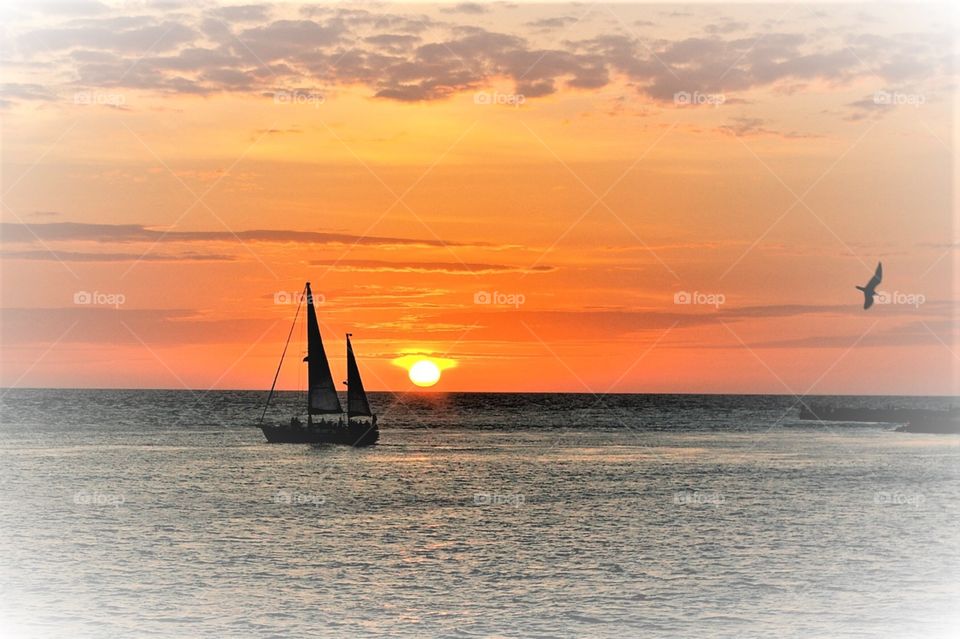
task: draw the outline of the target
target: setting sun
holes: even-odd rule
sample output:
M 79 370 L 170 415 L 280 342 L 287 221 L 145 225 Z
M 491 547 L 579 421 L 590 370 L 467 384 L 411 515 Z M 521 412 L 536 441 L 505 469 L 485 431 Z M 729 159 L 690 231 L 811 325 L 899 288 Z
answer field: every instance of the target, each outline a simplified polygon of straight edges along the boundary
M 410 367 L 409 372 L 409 379 L 416 385 L 422 387 L 429 387 L 434 385 L 440 380 L 440 369 L 435 363 L 429 360 L 419 360 Z

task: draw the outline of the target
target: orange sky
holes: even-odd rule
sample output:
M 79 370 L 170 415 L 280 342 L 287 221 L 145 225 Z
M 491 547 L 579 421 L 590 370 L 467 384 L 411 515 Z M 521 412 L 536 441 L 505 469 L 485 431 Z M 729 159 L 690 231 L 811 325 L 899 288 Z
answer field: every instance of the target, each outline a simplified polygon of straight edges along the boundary
M 954 134 L 953 17 L 946 7 L 792 7 L 788 5 L 494 4 L 177 5 L 124 9 L 94 3 L 3 7 L 1 335 L 3 386 L 268 388 L 296 306 L 283 302 L 309 279 L 323 299 L 317 310 L 335 374 L 344 374 L 344 332 L 351 331 L 368 390 L 412 388 L 396 358 L 419 353 L 450 361 L 436 390 L 952 394 L 958 392 Z M 864 312 L 855 285 L 865 283 L 882 259 L 890 302 Z M 291 355 L 280 385 L 297 389 L 305 373 Z M 702 304 L 674 302 L 685 291 Z

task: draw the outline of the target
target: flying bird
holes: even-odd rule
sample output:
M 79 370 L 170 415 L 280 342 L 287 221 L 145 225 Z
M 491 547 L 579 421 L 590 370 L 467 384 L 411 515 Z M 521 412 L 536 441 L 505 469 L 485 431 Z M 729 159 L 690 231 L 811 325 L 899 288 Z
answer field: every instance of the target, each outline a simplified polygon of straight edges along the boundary
M 856 286 L 857 289 L 863 292 L 864 296 L 864 309 L 869 309 L 874 303 L 874 297 L 876 294 L 876 287 L 881 283 L 882 277 L 882 264 L 879 261 L 874 275 L 868 283 L 864 287 Z

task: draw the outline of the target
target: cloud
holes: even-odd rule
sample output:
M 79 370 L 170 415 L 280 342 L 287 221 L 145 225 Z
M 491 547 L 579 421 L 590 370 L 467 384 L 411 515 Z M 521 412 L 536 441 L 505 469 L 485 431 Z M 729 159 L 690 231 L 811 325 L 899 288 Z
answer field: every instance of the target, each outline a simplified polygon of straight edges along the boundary
M 175 20 L 160 21 L 150 18 L 116 18 L 92 19 L 71 26 L 39 29 L 24 34 L 18 40 L 21 49 L 28 54 L 39 54 L 77 48 L 141 55 L 145 52 L 173 50 L 198 38 L 199 32 L 193 28 Z
M 566 28 L 577 19 L 548 10 L 507 32 L 492 31 L 458 21 L 457 16 L 507 9 L 463 2 L 444 11 L 450 21 L 441 22 L 394 5 L 370 10 L 328 6 L 301 7 L 299 18 L 272 19 L 267 5 L 245 5 L 163 15 L 91 16 L 37 29 L 19 25 L 15 38 L 22 56 L 12 62 L 25 64 L 41 60 L 52 69 L 51 83 L 71 76 L 84 86 L 121 87 L 200 95 L 234 90 L 260 95 L 292 86 L 363 85 L 374 98 L 399 101 L 442 100 L 502 79 L 513 80 L 516 92 L 533 99 L 566 89 L 597 90 L 621 78 L 648 99 L 671 104 L 675 92 L 734 93 L 765 87 L 792 86 L 819 81 L 829 85 L 847 85 L 857 79 L 876 78 L 899 85 L 950 72 L 952 40 L 948 33 L 931 32 L 843 35 L 826 30 L 798 33 L 783 31 L 748 33 L 745 23 L 723 19 L 706 26 L 706 34 L 668 39 L 609 33 L 542 46 L 543 30 Z
M 234 242 L 238 240 L 257 242 L 310 244 L 338 244 L 368 246 L 414 246 L 433 247 L 456 246 L 490 246 L 482 243 L 474 244 L 428 239 L 371 236 L 324 232 L 269 229 L 231 231 L 193 231 L 159 230 L 135 224 L 98 224 L 67 222 L 53 222 L 32 224 L 14 223 L 0 223 L 0 241 L 31 243 L 38 241 L 86 241 L 124 243 L 143 242 L 160 243 L 208 241 Z
M 759 118 L 737 117 L 731 120 L 728 124 L 719 126 L 718 131 L 737 137 L 742 137 L 762 135 L 770 135 L 788 139 L 800 139 L 821 137 L 813 134 L 804 134 L 796 131 L 784 132 L 766 127 L 768 120 Z
M 936 322 L 908 322 L 880 331 L 866 335 L 858 334 L 820 335 L 751 342 L 745 346 L 741 344 L 731 345 L 730 348 L 773 349 L 790 349 L 836 348 L 849 349 L 854 344 L 861 348 L 880 347 L 906 347 L 929 346 L 939 348 L 957 341 L 958 337 L 952 320 Z M 722 345 L 715 345 L 711 348 L 726 348 Z M 705 345 L 697 345 L 696 348 L 701 348 Z
M 327 267 L 336 270 L 343 270 L 367 272 L 428 273 L 428 272 L 461 275 L 472 275 L 514 272 L 533 273 L 541 273 L 554 271 L 556 267 L 548 266 L 536 266 L 532 267 L 514 266 L 500 264 L 445 262 L 393 262 L 378 260 L 324 260 L 320 261 L 311 261 L 311 265 Z
M 211 11 L 209 15 L 231 22 L 260 22 L 268 20 L 272 12 L 272 8 L 268 5 L 260 4 L 258 5 L 240 5 L 219 7 Z
M 879 90 L 870 95 L 846 105 L 846 119 L 850 121 L 858 121 L 872 117 L 879 118 L 884 116 L 899 107 L 918 108 L 924 105 L 927 101 L 927 96 L 915 89 L 903 88 Z
M 399 54 L 410 50 L 422 40 L 420 36 L 408 34 L 396 34 L 384 33 L 364 38 L 364 42 L 385 50 L 393 54 Z
M 341 42 L 345 33 L 345 27 L 337 21 L 320 23 L 309 20 L 279 20 L 266 25 L 242 30 L 238 35 L 233 50 L 243 58 L 248 54 L 255 56 L 254 62 L 265 63 L 306 53 L 317 48 L 327 47 Z
M 5 83 L 0 85 L 0 107 L 7 107 L 12 105 L 16 102 L 25 101 L 52 101 L 57 99 L 58 97 L 52 90 L 42 85 L 33 83 Z
M 956 250 L 960 249 L 960 241 L 952 241 L 950 242 L 924 242 L 918 243 L 919 247 L 930 249 L 945 250 Z
M 533 310 L 528 308 L 538 300 L 536 289 L 521 291 L 526 297 L 526 305 L 506 313 L 498 306 L 474 305 L 472 299 L 463 300 L 470 308 L 420 314 L 415 322 L 455 326 L 476 324 L 476 332 L 473 336 L 479 339 L 492 338 L 500 340 L 529 342 L 533 337 L 530 331 L 546 342 L 553 340 L 583 340 L 586 335 L 603 335 L 605 339 L 628 339 L 646 337 L 653 331 L 676 331 L 676 343 L 665 340 L 664 347 L 689 348 L 743 348 L 724 328 L 721 323 L 753 326 L 764 320 L 774 320 L 808 317 L 833 318 L 862 316 L 863 312 L 858 304 L 840 305 L 796 304 L 788 305 L 762 305 L 734 308 L 729 303 L 719 309 L 693 310 L 689 307 L 665 308 L 587 308 L 544 310 Z M 917 312 L 913 307 L 890 307 L 883 308 L 885 316 L 915 317 Z M 922 312 L 929 318 L 951 317 L 945 305 L 936 309 L 923 307 Z M 721 339 L 695 342 L 708 329 L 714 329 Z M 927 320 L 928 325 L 935 326 L 937 319 Z M 848 349 L 855 336 L 843 344 Z M 758 348 L 766 347 L 763 342 L 758 342 Z
M 873 36 L 868 40 L 862 39 L 853 46 L 845 43 L 823 42 L 814 34 L 774 32 L 741 38 L 727 39 L 718 35 L 659 41 L 652 46 L 652 56 L 646 59 L 637 54 L 637 42 L 628 36 L 607 35 L 576 43 L 583 49 L 603 54 L 620 71 L 642 84 L 641 91 L 654 99 L 668 101 L 679 91 L 714 93 L 741 91 L 788 82 L 819 80 L 835 84 L 845 84 L 862 77 L 887 77 L 899 69 L 909 68 L 915 79 L 938 73 L 950 73 L 942 54 L 948 41 L 936 34 L 898 34 L 894 36 Z
M 750 26 L 743 22 L 733 21 L 727 21 L 722 23 L 708 24 L 704 30 L 711 34 L 725 34 L 740 31 L 744 31 Z
M 531 331 L 542 340 L 583 340 L 585 335 L 602 334 L 605 339 L 649 337 L 654 331 L 693 329 L 699 333 L 706 327 L 714 327 L 725 340 L 695 344 L 686 339 L 664 339 L 663 348 L 743 349 L 743 345 L 724 330 L 717 320 L 727 321 L 840 313 L 857 316 L 863 312 L 855 306 L 784 305 L 761 306 L 697 313 L 652 309 L 527 310 L 523 307 L 505 313 L 500 306 L 475 305 L 471 294 L 465 294 L 460 309 L 411 308 L 409 313 L 389 320 L 358 322 L 352 313 L 350 323 L 380 339 L 409 337 L 411 330 L 461 334 L 470 329 L 472 338 L 531 343 Z M 219 319 L 197 309 L 135 308 L 142 301 L 132 292 L 119 307 L 78 305 L 60 308 L 0 308 L 0 336 L 7 345 L 37 344 L 47 345 L 61 338 L 62 343 L 116 344 L 155 345 L 221 343 L 254 343 L 272 326 L 277 330 L 275 341 L 282 341 L 290 325 L 287 315 Z M 921 345 L 943 348 L 931 330 L 948 345 L 957 341 L 951 315 L 940 315 L 941 319 L 909 322 L 866 336 L 860 346 L 900 346 Z M 798 336 L 746 344 L 750 348 L 849 348 L 861 335 Z M 528 291 L 527 304 L 536 300 L 536 292 Z M 337 292 L 330 292 L 328 302 L 341 299 Z M 343 307 L 356 308 L 355 300 L 348 300 Z M 328 304 L 330 313 L 338 311 L 338 304 Z M 73 292 L 64 293 L 72 299 Z
M 43 85 L 27 83 L 26 84 L 10 83 L 0 84 L 0 93 L 5 98 L 11 98 L 27 100 L 53 100 L 57 99 L 56 94 Z
M 254 132 L 258 135 L 268 135 L 295 134 L 303 133 L 303 130 L 298 128 L 288 128 L 282 129 L 273 128 L 269 129 L 258 129 Z
M 532 28 L 545 31 L 564 28 L 578 22 L 579 18 L 568 16 L 558 16 L 554 17 L 544 18 L 527 22 L 525 25 Z
M 0 308 L 0 333 L 6 345 L 48 344 L 56 342 L 64 344 L 123 344 L 141 347 L 145 342 L 153 347 L 180 344 L 255 343 L 273 325 L 280 331 L 286 331 L 289 325 L 287 320 L 260 318 L 212 319 L 195 310 L 183 309 L 131 308 L 111 306 L 78 305 L 64 308 Z M 136 302 L 132 294 L 125 297 L 125 304 L 130 305 Z
M 233 261 L 235 257 L 227 255 L 188 253 L 176 255 L 163 254 L 121 253 L 91 253 L 68 251 L 34 250 L 36 251 L 0 251 L 0 258 L 12 260 L 46 261 L 65 262 L 173 262 L 196 261 Z
M 369 284 L 353 286 L 347 289 L 323 290 L 328 301 L 335 301 L 326 307 L 325 312 L 334 313 L 341 312 L 349 314 L 358 308 L 380 309 L 392 312 L 399 308 L 408 309 L 436 309 L 452 307 L 450 303 L 441 303 L 441 298 L 450 294 L 452 289 L 402 286 L 385 287 L 378 285 Z M 267 299 L 273 299 L 271 294 Z
M 88 0 L 47 0 L 37 6 L 42 9 L 44 15 L 67 16 L 81 16 L 100 15 L 109 12 L 109 6 L 100 2 Z
M 489 8 L 479 3 L 471 2 L 464 2 L 453 6 L 442 8 L 441 11 L 445 13 L 460 13 L 477 15 L 487 13 Z

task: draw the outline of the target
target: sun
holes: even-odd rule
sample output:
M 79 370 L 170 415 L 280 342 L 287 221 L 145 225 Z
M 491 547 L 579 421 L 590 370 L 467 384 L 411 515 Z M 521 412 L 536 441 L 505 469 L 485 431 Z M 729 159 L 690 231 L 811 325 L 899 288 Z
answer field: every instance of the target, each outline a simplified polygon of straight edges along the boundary
M 392 360 L 392 364 L 407 371 L 410 380 L 418 387 L 433 387 L 440 379 L 444 371 L 457 367 L 459 362 L 449 357 L 433 355 L 434 350 L 421 346 L 411 346 L 400 351 L 397 357 Z
M 431 387 L 439 381 L 441 373 L 439 367 L 433 362 L 429 360 L 423 359 L 414 363 L 409 369 L 409 379 L 416 385 L 422 387 Z

